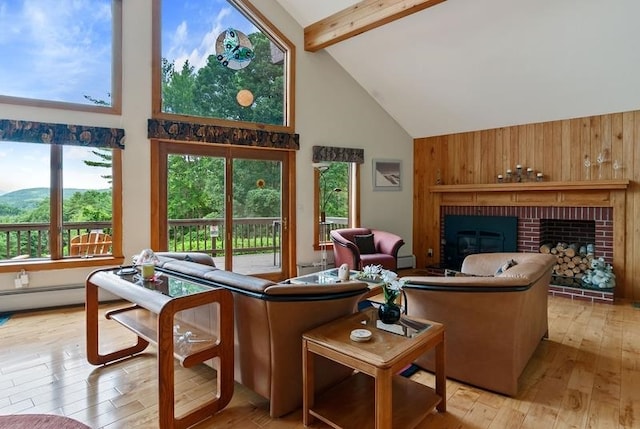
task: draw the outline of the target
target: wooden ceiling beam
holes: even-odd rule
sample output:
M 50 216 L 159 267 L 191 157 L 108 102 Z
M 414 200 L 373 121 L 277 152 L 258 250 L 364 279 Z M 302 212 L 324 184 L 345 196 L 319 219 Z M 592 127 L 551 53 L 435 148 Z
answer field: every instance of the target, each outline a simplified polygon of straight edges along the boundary
M 356 4 L 308 26 L 304 30 L 304 47 L 306 51 L 314 52 L 365 32 L 438 4 L 447 0 L 363 0 Z

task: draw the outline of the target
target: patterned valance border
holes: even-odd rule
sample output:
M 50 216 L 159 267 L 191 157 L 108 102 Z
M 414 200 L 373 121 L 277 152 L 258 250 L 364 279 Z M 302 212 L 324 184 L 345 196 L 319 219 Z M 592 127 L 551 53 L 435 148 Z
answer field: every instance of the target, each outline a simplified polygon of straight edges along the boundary
M 124 149 L 124 143 L 125 133 L 123 129 L 115 128 L 105 128 L 79 125 L 50 123 L 19 120 L 0 119 L 0 140 L 21 142 L 94 147 Z
M 148 139 L 166 139 L 184 141 L 259 147 L 298 150 L 299 148 L 299 135 L 295 134 L 219 126 L 215 125 L 203 124 L 165 120 L 148 119 Z
M 364 149 L 336 147 L 322 146 L 313 146 L 312 151 L 312 162 L 351 162 L 360 164 L 364 163 Z

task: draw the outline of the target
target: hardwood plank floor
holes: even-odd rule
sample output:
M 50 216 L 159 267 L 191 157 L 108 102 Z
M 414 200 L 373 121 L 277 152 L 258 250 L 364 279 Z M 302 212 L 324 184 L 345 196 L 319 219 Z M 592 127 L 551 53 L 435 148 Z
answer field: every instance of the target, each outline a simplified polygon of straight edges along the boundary
M 538 428 L 608 428 L 625 429 L 640 428 L 640 310 L 629 303 L 594 304 L 549 297 L 550 338 L 541 343 L 521 378 L 521 390 L 517 397 L 511 398 L 447 380 L 448 411 L 443 414 L 432 413 L 417 427 L 433 429 L 464 428 L 513 429 Z M 49 413 L 64 415 L 80 420 L 93 428 L 157 428 L 157 390 L 155 348 L 150 348 L 146 354 L 103 367 L 96 367 L 86 362 L 84 332 L 84 309 L 77 307 L 13 315 L 0 329 L 0 414 Z M 193 427 L 200 429 L 211 428 L 303 428 L 300 410 L 278 419 L 270 419 L 266 401 L 237 384 L 232 402 L 214 417 Z M 179 394 L 176 406 L 178 410 L 203 402 L 215 387 L 215 371 L 202 365 L 192 369 L 177 368 L 176 383 Z M 101 319 L 102 343 L 106 349 L 133 342 L 133 335 L 114 322 Z M 418 382 L 433 385 L 434 379 L 430 373 L 420 371 L 411 377 Z M 323 423 L 315 423 L 313 427 L 326 428 Z

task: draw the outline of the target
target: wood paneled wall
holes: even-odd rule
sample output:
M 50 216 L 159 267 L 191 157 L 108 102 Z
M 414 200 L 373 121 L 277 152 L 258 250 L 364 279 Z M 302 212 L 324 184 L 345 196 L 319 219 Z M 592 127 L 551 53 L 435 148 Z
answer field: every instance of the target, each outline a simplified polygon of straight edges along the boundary
M 516 126 L 441 136 L 414 139 L 414 251 L 418 268 L 439 262 L 440 234 L 439 213 L 435 195 L 429 192 L 429 187 L 438 184 L 495 184 L 498 173 L 504 175 L 507 169 L 515 170 L 517 164 L 543 172 L 545 181 L 571 181 L 621 179 L 629 179 L 626 202 L 626 260 L 624 277 L 626 281 L 617 292 L 617 296 L 632 300 L 640 300 L 640 279 L 640 260 L 640 111 L 627 112 Z M 430 248 L 434 250 L 434 257 L 428 257 L 426 253 Z M 601 153 L 605 161 L 599 165 L 597 159 Z M 615 160 L 622 167 L 617 170 L 613 169 Z M 591 167 L 585 167 L 586 160 L 590 161 Z

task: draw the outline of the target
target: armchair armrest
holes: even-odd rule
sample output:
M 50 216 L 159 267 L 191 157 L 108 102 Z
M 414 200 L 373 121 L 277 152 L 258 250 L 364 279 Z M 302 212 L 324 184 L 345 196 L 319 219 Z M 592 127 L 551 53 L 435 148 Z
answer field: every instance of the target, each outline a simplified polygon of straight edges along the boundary
M 360 253 L 358 248 L 353 242 L 338 234 L 334 234 L 332 230 L 330 235 L 333 242 L 338 245 L 346 248 L 350 250 L 350 251 L 359 255 Z
M 379 230 L 371 230 L 374 235 L 374 243 L 378 252 L 390 255 L 397 257 L 397 254 L 400 248 L 405 244 L 403 239 L 399 236 L 390 232 Z

